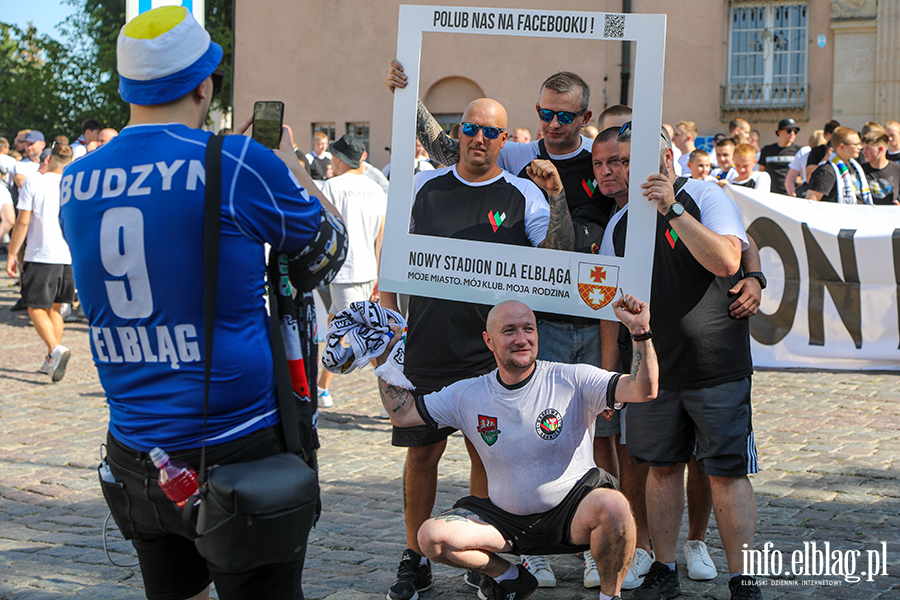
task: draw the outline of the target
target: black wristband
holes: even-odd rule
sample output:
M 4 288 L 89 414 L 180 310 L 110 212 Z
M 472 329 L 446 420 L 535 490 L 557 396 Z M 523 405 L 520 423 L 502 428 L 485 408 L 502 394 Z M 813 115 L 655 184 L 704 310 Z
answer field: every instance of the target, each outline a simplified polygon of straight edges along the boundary
M 631 334 L 632 341 L 644 341 L 648 340 L 652 338 L 652 334 L 650 330 L 647 330 L 646 332 L 639 334 Z

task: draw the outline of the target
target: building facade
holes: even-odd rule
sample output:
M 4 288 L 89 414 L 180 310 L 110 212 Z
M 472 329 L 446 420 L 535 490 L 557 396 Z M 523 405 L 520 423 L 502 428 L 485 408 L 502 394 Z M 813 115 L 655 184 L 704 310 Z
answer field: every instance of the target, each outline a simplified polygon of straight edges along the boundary
M 858 129 L 868 120 L 900 119 L 900 0 L 696 0 L 688 3 L 665 0 L 564 0 L 551 8 L 569 11 L 667 14 L 666 64 L 663 109 L 663 122 L 695 121 L 702 137 L 726 131 L 728 120 L 741 115 L 761 132 L 761 144 L 774 142 L 776 121 L 792 116 L 800 126 L 799 144 L 831 118 Z M 380 167 L 390 161 L 392 96 L 384 86 L 384 74 L 396 52 L 399 4 L 412 1 L 389 0 L 312 2 L 308 0 L 235 0 L 235 122 L 241 122 L 257 100 L 284 100 L 286 124 L 293 126 L 297 145 L 307 152 L 313 131 L 324 130 L 334 139 L 350 131 L 367 141 L 371 162 Z M 508 109 L 510 129 L 524 125 L 536 133 L 539 125 L 534 107 L 541 82 L 554 71 L 569 70 L 579 74 L 592 86 L 591 107 L 595 115 L 611 104 L 634 98 L 631 59 L 639 49 L 619 42 L 454 34 L 425 34 L 423 41 L 419 95 L 441 123 L 457 123 L 468 101 L 485 96 L 497 99 Z M 536 0 L 481 0 L 479 7 L 548 10 L 548 3 Z M 472 6 L 471 0 L 449 0 L 429 3 L 444 6 Z

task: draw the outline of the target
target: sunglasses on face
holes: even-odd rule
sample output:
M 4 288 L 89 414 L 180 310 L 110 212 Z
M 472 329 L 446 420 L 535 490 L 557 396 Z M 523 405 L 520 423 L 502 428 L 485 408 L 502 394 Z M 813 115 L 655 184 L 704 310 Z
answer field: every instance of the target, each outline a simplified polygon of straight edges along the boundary
M 221 91 L 225 74 L 224 69 L 217 69 L 211 74 L 213 85 L 213 95 L 217 94 Z
M 571 124 L 577 116 L 584 114 L 584 109 L 578 112 L 564 111 L 555 111 L 548 109 L 539 108 L 538 109 L 539 118 L 545 122 L 551 122 L 554 116 L 556 116 L 560 124 Z
M 473 137 L 476 136 L 479 130 L 483 131 L 484 136 L 486 139 L 493 140 L 498 138 L 501 132 L 505 132 L 506 129 L 490 126 L 484 126 L 472 123 L 460 123 L 460 129 L 463 134 L 469 137 Z
M 619 129 L 618 135 L 620 135 L 632 128 L 632 121 L 628 121 Z M 661 130 L 660 134 L 661 138 L 668 143 L 669 141 Z

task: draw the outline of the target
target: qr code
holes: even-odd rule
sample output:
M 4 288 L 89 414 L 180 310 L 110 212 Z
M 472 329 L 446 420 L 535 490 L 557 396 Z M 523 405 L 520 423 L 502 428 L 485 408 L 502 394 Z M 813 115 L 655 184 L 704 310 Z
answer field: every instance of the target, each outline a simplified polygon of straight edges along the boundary
M 604 33 L 604 37 L 609 38 L 624 38 L 625 15 L 609 14 L 605 14 Z

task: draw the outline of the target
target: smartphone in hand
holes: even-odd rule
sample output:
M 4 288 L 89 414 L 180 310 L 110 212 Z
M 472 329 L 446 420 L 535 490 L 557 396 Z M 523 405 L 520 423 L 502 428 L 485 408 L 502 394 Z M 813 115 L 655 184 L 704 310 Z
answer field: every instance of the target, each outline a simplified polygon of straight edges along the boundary
M 257 101 L 254 106 L 254 113 L 252 131 L 252 138 L 264 146 L 271 149 L 278 149 L 281 140 L 284 108 L 284 103 L 279 101 Z

